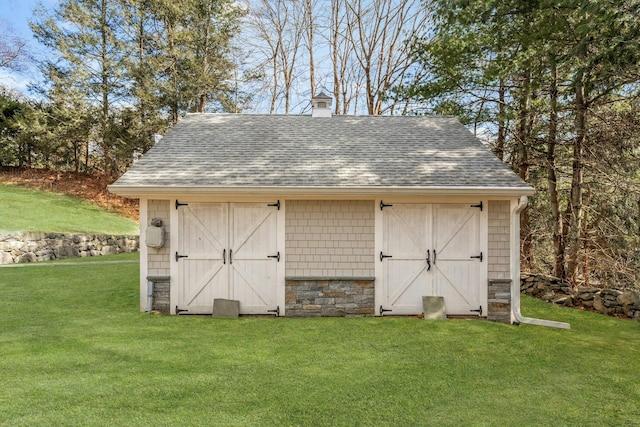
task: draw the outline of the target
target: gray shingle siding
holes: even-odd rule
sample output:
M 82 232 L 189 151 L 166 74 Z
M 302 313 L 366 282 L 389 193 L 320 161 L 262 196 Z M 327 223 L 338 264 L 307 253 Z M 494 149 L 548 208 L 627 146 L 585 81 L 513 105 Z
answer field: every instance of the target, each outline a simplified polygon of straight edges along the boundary
M 529 186 L 497 158 L 453 117 L 355 116 L 335 116 L 331 118 L 313 118 L 309 116 L 247 115 L 190 114 L 185 117 L 137 163 L 112 186 L 115 191 L 120 186 L 188 186 L 239 187 L 246 186 L 269 187 L 407 187 L 447 187 L 510 188 L 530 190 Z

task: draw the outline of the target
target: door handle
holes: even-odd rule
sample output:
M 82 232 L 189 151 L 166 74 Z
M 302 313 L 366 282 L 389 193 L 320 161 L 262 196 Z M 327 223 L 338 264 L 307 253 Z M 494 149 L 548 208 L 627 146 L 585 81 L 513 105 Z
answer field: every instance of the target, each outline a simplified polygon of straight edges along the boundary
M 437 250 L 433 249 L 433 263 L 435 266 L 436 262 L 436 251 Z
M 427 271 L 430 271 L 431 269 L 431 265 L 430 250 L 427 250 L 427 255 L 426 259 L 427 267 Z
M 229 263 L 232 264 L 232 249 L 230 249 L 229 252 Z
M 223 249 L 223 264 L 226 264 L 226 249 Z

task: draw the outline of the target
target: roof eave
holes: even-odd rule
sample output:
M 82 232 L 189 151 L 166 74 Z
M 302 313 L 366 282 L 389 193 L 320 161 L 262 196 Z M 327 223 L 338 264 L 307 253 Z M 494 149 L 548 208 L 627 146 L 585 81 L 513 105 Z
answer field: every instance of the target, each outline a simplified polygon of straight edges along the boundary
M 457 196 L 492 196 L 509 197 L 532 196 L 536 191 L 530 187 L 465 187 L 457 186 L 403 187 L 388 186 L 384 187 L 312 187 L 297 186 L 293 187 L 283 186 L 172 186 L 138 185 L 134 186 L 122 185 L 112 185 L 107 188 L 112 193 L 125 197 L 134 198 L 173 194 L 186 195 L 280 195 L 319 195 L 328 196 L 333 195 L 342 196 L 351 195 L 356 196 L 389 194 L 407 196 L 442 196 L 446 195 Z

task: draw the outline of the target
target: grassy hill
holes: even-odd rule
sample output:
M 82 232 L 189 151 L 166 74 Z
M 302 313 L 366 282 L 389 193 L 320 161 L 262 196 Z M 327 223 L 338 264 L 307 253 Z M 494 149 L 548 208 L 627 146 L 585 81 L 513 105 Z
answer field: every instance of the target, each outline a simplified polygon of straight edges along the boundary
M 13 185 L 0 184 L 0 231 L 63 232 L 127 235 L 138 234 L 138 225 L 135 221 L 118 214 L 110 212 L 79 198 Z
M 103 425 L 334 426 L 633 426 L 640 420 L 640 345 L 640 323 L 552 305 L 523 296 L 523 312 L 529 316 L 571 322 L 571 331 L 524 325 L 514 326 L 475 320 L 424 321 L 413 318 L 325 318 L 321 319 L 244 317 L 234 320 L 197 316 L 156 316 L 139 312 L 138 264 L 51 265 L 25 268 L 0 268 L 0 294 L 2 298 L 0 345 L 0 426 Z

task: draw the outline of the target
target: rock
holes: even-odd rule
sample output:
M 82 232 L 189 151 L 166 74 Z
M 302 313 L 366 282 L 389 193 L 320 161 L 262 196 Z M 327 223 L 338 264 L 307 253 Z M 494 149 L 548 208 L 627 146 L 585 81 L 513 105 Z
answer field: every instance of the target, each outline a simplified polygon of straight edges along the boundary
M 626 305 L 630 305 L 628 306 L 634 305 L 638 306 L 640 303 L 640 296 L 638 293 L 631 291 L 626 291 L 622 293 L 617 297 L 617 302 L 621 305 L 625 306 Z
M 36 257 L 35 254 L 31 253 L 26 253 L 18 257 L 17 263 L 25 263 L 34 262 L 36 261 Z
M 568 305 L 572 303 L 572 297 L 569 295 L 563 295 L 558 297 L 551 300 L 552 303 L 559 305 Z
M 12 258 L 11 253 L 0 250 L 0 264 L 9 264 L 14 263 L 13 256 Z
M 606 312 L 606 308 L 604 304 L 600 295 L 596 295 L 596 297 L 594 298 L 592 307 L 597 311 L 602 313 Z
M 542 299 L 548 302 L 554 299 L 555 297 L 555 295 L 551 292 L 547 292 L 541 296 L 541 300 Z

